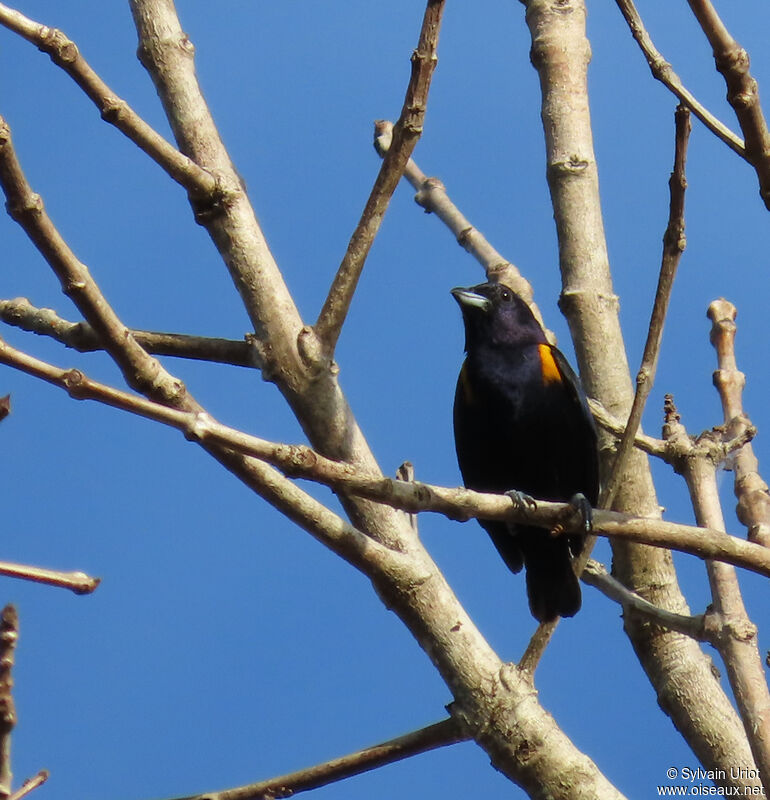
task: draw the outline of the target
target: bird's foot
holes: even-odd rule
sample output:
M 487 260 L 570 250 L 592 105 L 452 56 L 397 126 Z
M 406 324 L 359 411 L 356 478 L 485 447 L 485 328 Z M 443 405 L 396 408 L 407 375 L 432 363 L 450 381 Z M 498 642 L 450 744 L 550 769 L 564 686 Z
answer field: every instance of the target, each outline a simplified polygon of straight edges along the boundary
M 552 535 L 556 536 L 561 534 L 566 530 L 577 530 L 587 534 L 591 532 L 593 524 L 593 509 L 585 496 L 581 493 L 577 493 L 572 496 L 568 502 L 568 508 L 564 510 L 563 521 L 557 524 L 552 530 Z
M 517 490 L 510 490 L 503 493 L 511 499 L 514 509 L 518 511 L 526 508 L 537 509 L 537 502 L 529 495 Z

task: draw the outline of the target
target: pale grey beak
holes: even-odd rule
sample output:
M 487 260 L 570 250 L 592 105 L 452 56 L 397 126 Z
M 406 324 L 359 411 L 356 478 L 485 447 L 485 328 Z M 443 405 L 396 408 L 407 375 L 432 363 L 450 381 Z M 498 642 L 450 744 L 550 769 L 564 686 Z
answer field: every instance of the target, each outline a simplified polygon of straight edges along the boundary
M 485 311 L 490 307 L 491 301 L 485 296 L 466 288 L 456 287 L 451 290 L 452 295 L 461 307 L 465 306 L 478 308 Z

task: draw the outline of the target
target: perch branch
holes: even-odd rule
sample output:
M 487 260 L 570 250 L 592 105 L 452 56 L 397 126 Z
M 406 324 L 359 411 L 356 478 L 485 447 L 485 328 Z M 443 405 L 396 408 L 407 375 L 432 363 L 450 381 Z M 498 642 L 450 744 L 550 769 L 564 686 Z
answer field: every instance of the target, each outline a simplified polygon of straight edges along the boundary
M 246 367 L 256 367 L 257 354 L 250 342 L 200 336 L 129 329 L 132 336 L 145 351 L 154 355 L 178 357 Z M 8 324 L 26 331 L 52 338 L 68 347 L 83 353 L 104 350 L 102 342 L 90 324 L 83 322 L 74 323 L 61 318 L 53 309 L 34 307 L 25 297 L 11 300 L 0 300 L 0 319 Z
M 18 638 L 18 616 L 14 605 L 6 605 L 0 616 L 0 798 L 8 798 L 12 795 L 11 746 L 11 734 L 16 722 L 16 713 L 12 692 L 13 684 L 12 673 L 15 657 L 15 649 Z
M 458 722 L 451 717 L 442 721 L 413 732 L 318 765 L 264 781 L 234 788 L 185 797 L 178 800 L 271 800 L 290 797 L 297 793 L 313 789 L 435 749 L 467 740 L 469 736 L 463 733 Z
M 711 45 L 717 70 L 723 75 L 727 88 L 727 99 L 735 113 L 745 140 L 746 159 L 754 166 L 759 180 L 760 194 L 766 207 L 770 210 L 770 135 L 760 103 L 758 84 L 749 72 L 749 57 L 747 51 L 738 44 L 727 29 L 709 0 L 688 0 L 691 9 Z
M 548 528 L 565 523 L 565 515 L 572 508 L 569 504 L 539 501 L 536 508 L 515 508 L 508 496 L 479 493 L 463 488 L 449 488 L 362 474 L 351 464 L 331 460 L 306 446 L 275 443 L 242 432 L 215 421 L 210 415 L 171 408 L 90 380 L 78 370 L 63 370 L 20 352 L 0 339 L 0 362 L 64 389 L 75 399 L 91 399 L 177 429 L 188 439 L 208 448 L 240 453 L 273 464 L 287 476 L 304 478 L 411 513 L 431 511 L 462 521 L 475 517 L 532 524 Z M 661 547 L 677 549 L 700 557 L 725 561 L 770 577 L 770 553 L 768 549 L 718 531 L 596 509 L 594 513 L 594 531 L 600 535 L 617 537 Z M 346 524 L 336 535 L 340 537 L 352 537 L 357 547 L 374 552 L 389 552 Z
M 0 362 L 64 389 L 75 399 L 93 399 L 108 405 L 178 429 L 191 441 L 196 441 L 238 476 L 292 519 L 345 558 L 359 566 L 366 561 L 373 564 L 379 555 L 387 553 L 387 549 L 363 534 L 285 478 L 268 465 L 269 457 L 283 465 L 287 474 L 303 475 L 311 471 L 306 462 L 316 460 L 332 473 L 339 469 L 340 480 L 345 473 L 353 473 L 352 466 L 325 459 L 307 447 L 276 444 L 250 436 L 216 422 L 205 412 L 178 409 L 92 381 L 77 369 L 63 370 L 16 350 L 0 339 Z M 377 479 L 362 479 L 364 484 Z
M 393 132 L 393 143 L 382 164 L 360 220 L 353 234 L 314 327 L 325 357 L 331 359 L 367 256 L 383 219 L 391 197 L 403 173 L 404 169 L 422 131 L 431 79 L 437 62 L 437 47 L 442 15 L 444 10 L 444 0 L 428 0 L 417 47 L 412 56 L 412 70 L 401 114 Z
M 728 564 L 708 559 L 706 564 L 712 596 L 711 622 L 713 629 L 711 640 L 722 657 L 751 749 L 765 786 L 770 785 L 770 696 L 758 647 L 756 626 L 749 619 L 744 606 L 735 569 Z M 666 420 L 664 426 L 664 436 L 678 456 L 673 464 L 686 480 L 698 525 L 716 530 L 725 530 L 716 480 L 716 470 L 723 451 L 721 436 L 718 431 L 708 431 L 695 438 L 688 436 L 670 396 L 666 400 Z
M 16 33 L 50 56 L 51 60 L 68 74 L 98 108 L 103 119 L 113 125 L 164 169 L 171 178 L 188 190 L 192 195 L 211 198 L 210 202 L 216 202 L 219 189 L 216 178 L 179 151 L 142 119 L 123 99 L 119 98 L 91 67 L 80 53 L 78 47 L 60 30 L 43 25 L 28 18 L 18 11 L 0 3 L 0 24 Z
M 734 347 L 736 329 L 735 320 L 737 313 L 735 306 L 726 300 L 720 299 L 710 303 L 707 314 L 712 323 L 711 342 L 717 352 L 718 368 L 714 373 L 713 379 L 722 403 L 727 436 L 735 437 L 751 426 L 743 411 L 742 392 L 745 383 L 745 375 L 738 370 Z M 732 461 L 734 476 L 734 489 L 738 502 L 736 512 L 739 519 L 747 528 L 749 540 L 770 548 L 770 491 L 758 471 L 758 461 L 750 443 L 746 443 L 743 447 L 735 452 Z
M 688 91 L 677 74 L 654 45 L 632 0 L 616 0 L 617 4 L 646 59 L 654 77 L 662 83 L 713 133 L 742 158 L 748 158 L 743 140 L 712 114 Z

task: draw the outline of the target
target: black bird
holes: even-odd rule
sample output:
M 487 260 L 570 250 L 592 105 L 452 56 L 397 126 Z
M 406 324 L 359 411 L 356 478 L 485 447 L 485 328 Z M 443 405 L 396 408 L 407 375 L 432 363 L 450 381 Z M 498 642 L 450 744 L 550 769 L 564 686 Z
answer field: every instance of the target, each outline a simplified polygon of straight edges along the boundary
M 487 283 L 470 288 L 454 288 L 452 294 L 461 307 L 465 329 L 467 356 L 459 374 L 454 403 L 454 428 L 457 456 L 465 486 L 473 490 L 500 493 L 513 490 L 544 500 L 576 502 L 584 511 L 586 526 L 590 528 L 590 508 L 598 503 L 599 481 L 596 430 L 580 382 L 560 351 L 548 343 L 544 332 L 524 300 L 503 284 Z M 530 612 L 540 622 L 552 621 L 558 616 L 574 616 L 581 607 L 581 591 L 570 560 L 581 552 L 585 537 L 583 533 L 553 536 L 547 529 L 479 519 L 508 567 L 515 573 L 525 566 Z

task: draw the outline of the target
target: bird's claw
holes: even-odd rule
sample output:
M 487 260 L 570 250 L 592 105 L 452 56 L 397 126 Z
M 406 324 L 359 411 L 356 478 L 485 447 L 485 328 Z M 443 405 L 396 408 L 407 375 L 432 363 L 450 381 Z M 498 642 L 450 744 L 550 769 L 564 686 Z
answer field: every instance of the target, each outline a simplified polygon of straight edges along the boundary
M 580 515 L 581 521 L 580 528 L 586 533 L 591 533 L 593 525 L 593 510 L 587 498 L 581 493 L 577 493 L 569 499 L 569 504 L 572 508 L 571 511 Z
M 510 490 L 503 493 L 511 499 L 513 506 L 515 510 L 523 510 L 527 508 L 534 510 L 537 508 L 537 503 L 531 496 L 518 490 Z

